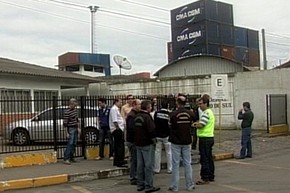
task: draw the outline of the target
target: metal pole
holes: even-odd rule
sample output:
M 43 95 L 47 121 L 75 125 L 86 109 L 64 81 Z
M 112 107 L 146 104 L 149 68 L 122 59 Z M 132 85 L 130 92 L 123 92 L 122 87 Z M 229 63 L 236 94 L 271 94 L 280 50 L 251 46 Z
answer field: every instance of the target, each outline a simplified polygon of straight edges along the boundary
M 91 13 L 91 53 L 95 53 L 97 51 L 94 49 L 95 43 L 95 35 L 94 37 L 95 31 L 95 17 L 94 17 L 96 12 L 99 7 L 97 6 L 89 6 L 88 8 L 90 9 Z
M 262 39 L 263 53 L 263 66 L 264 70 L 267 70 L 267 63 L 266 52 L 266 48 L 265 33 L 265 29 L 262 29 Z

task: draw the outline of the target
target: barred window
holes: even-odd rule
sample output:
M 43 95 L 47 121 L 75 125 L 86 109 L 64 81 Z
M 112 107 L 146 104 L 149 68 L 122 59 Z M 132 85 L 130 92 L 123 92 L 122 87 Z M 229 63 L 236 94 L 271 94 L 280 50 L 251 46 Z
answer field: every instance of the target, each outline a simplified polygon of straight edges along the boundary
M 42 111 L 53 106 L 53 99 L 54 95 L 56 98 L 58 95 L 58 91 L 40 90 L 35 90 L 34 93 L 34 109 L 37 113 L 38 112 Z
M 9 89 L 1 89 L 0 91 L 1 101 L 0 105 L 2 114 L 3 113 L 20 113 L 31 112 L 32 110 L 32 103 L 31 99 L 30 92 L 29 90 L 25 90 Z

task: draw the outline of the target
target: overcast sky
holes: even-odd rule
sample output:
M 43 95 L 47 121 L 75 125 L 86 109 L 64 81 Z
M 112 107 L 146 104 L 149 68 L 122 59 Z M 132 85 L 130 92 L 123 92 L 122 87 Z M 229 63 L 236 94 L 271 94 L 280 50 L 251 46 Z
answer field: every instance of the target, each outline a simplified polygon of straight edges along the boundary
M 0 57 L 7 58 L 53 68 L 58 62 L 58 56 L 67 52 L 91 52 L 90 28 L 91 16 L 89 9 L 61 4 L 57 4 L 47 0 L 0 0 Z M 105 53 L 113 55 L 118 54 L 126 56 L 132 63 L 132 70 L 122 72 L 128 74 L 141 71 L 155 72 L 167 62 L 166 43 L 171 40 L 170 33 L 170 12 L 165 10 L 170 10 L 195 1 L 185 0 L 134 0 L 135 4 L 127 2 L 132 0 L 84 0 L 80 1 L 74 0 L 60 0 L 68 4 L 73 3 L 86 7 L 91 5 L 100 7 L 100 11 L 96 12 L 96 40 L 98 53 Z M 234 25 L 254 29 L 260 31 L 263 27 L 266 31 L 267 51 L 268 54 L 267 59 L 270 67 L 279 63 L 283 63 L 289 59 L 290 43 L 290 4 L 288 0 L 220 0 L 233 5 L 234 17 Z M 122 17 L 115 14 L 110 14 L 105 11 L 113 11 L 158 21 L 154 22 L 126 17 Z M 163 8 L 158 10 L 143 6 L 137 5 L 137 3 Z M 113 67 L 111 72 L 114 74 L 118 73 L 118 69 L 111 60 Z

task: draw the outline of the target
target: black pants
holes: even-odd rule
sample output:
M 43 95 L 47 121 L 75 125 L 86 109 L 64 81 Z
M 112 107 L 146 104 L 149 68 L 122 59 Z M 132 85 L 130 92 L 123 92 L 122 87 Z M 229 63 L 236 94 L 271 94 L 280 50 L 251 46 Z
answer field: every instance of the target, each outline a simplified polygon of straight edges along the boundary
M 199 145 L 200 159 L 201 169 L 200 173 L 201 179 L 206 181 L 213 180 L 214 180 L 215 177 L 214 173 L 215 169 L 214 162 L 212 154 L 212 148 L 214 144 L 214 138 L 212 137 L 199 137 Z
M 99 156 L 102 158 L 104 158 L 104 152 L 105 140 L 107 137 L 109 144 L 109 157 L 112 157 L 113 155 L 113 139 L 111 134 L 110 131 L 109 127 L 101 127 L 99 133 Z
M 191 148 L 193 150 L 195 150 L 197 145 L 197 133 L 196 128 L 192 128 L 191 133 L 192 137 L 192 141 Z
M 122 130 L 120 129 L 118 129 L 112 132 L 113 136 L 114 146 L 114 156 L 113 165 L 116 166 L 123 165 L 124 163 L 125 148 L 124 145 L 124 134 Z

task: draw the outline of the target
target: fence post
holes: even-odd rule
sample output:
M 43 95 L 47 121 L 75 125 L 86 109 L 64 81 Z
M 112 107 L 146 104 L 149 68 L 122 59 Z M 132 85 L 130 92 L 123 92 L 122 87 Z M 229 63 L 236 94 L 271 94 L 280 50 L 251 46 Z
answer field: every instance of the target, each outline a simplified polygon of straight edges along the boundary
M 85 151 L 86 151 L 86 143 L 84 131 L 84 127 L 85 123 L 84 124 L 85 119 L 85 115 L 84 112 L 86 103 L 85 99 L 86 100 L 85 96 L 81 96 L 80 107 L 81 110 L 80 115 L 80 120 L 81 120 L 80 124 L 81 130 L 82 148 L 82 157 L 83 155 L 84 159 L 87 159 Z
M 57 143 L 57 114 L 56 116 L 57 112 L 56 114 L 57 108 L 56 110 L 57 106 L 57 100 L 56 96 L 53 96 L 53 128 L 54 144 L 54 151 L 57 151 L 58 148 Z

